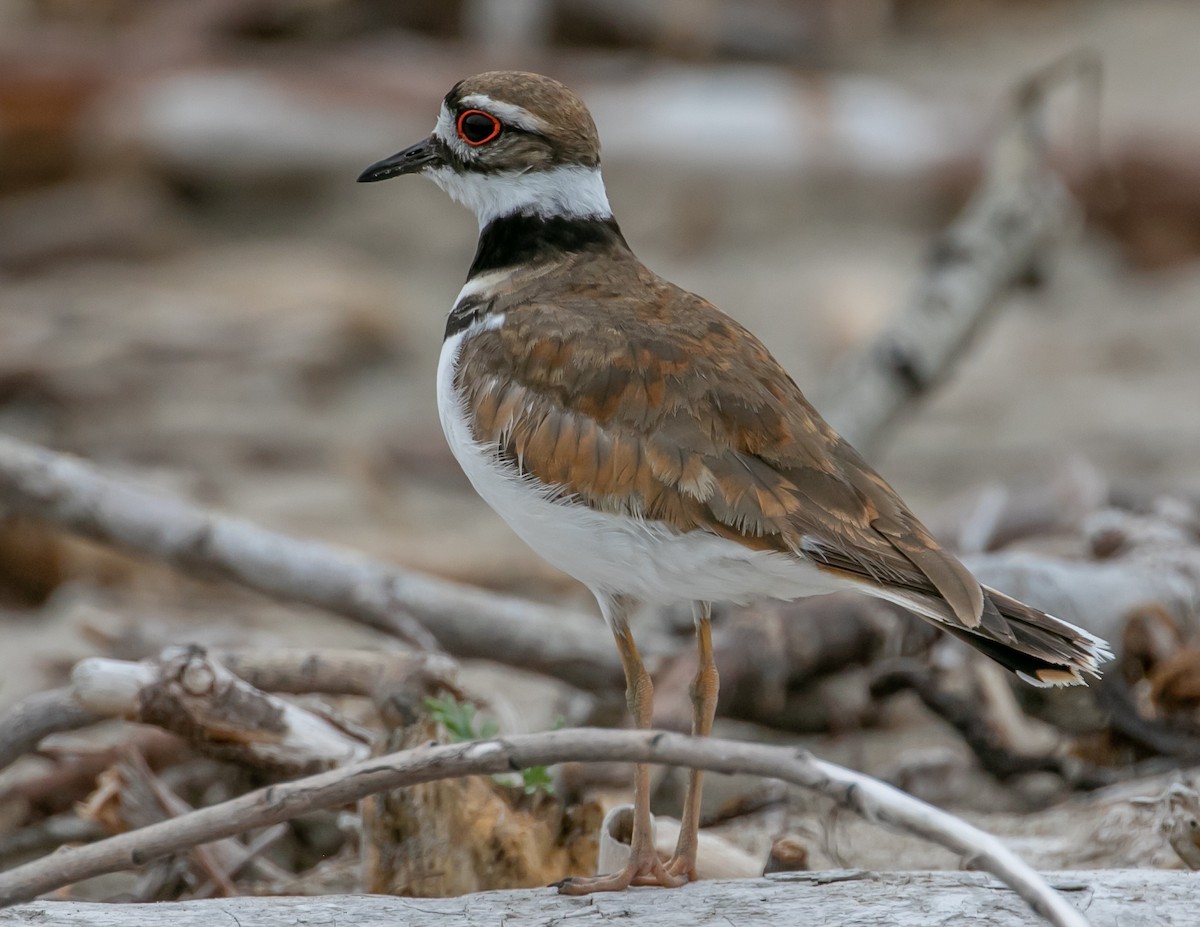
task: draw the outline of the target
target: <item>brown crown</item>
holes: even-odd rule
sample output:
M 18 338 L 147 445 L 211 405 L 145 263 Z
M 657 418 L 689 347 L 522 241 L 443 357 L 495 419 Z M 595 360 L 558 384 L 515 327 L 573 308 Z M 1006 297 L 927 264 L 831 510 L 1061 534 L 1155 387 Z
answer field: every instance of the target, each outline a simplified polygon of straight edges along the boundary
M 593 120 L 586 106 L 577 94 L 559 82 L 543 75 L 518 71 L 488 71 L 462 80 L 447 94 L 446 105 L 455 110 L 463 98 L 473 95 L 484 95 L 494 101 L 521 107 L 545 124 L 543 135 L 557 154 L 555 161 L 593 166 L 599 163 L 599 137 Z

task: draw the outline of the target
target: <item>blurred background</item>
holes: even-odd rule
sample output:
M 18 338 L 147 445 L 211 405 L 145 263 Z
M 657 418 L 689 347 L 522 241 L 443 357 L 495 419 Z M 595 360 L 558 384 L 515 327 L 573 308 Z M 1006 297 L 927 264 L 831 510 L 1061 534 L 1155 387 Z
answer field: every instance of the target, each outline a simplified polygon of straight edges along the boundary
M 410 564 L 487 583 L 555 582 L 471 493 L 446 450 L 434 415 L 433 378 L 442 327 L 474 249 L 474 219 L 423 180 L 357 187 L 357 170 L 427 134 L 444 91 L 462 76 L 495 66 L 543 70 L 578 88 L 592 107 L 604 142 L 604 170 L 616 214 L 635 249 L 652 268 L 711 299 L 760 335 L 807 390 L 908 297 L 931 239 L 969 192 L 980 153 L 1016 79 L 1063 53 L 1086 45 L 1102 53 L 1106 73 L 1099 112 L 1074 104 L 1101 134 L 1098 153 L 1116 181 L 1081 197 L 1090 221 L 1052 267 L 1048 284 L 1004 314 L 950 381 L 875 462 L 920 512 L 980 482 L 1038 477 L 1081 454 L 1111 477 L 1200 490 L 1200 370 L 1194 360 L 1200 347 L 1200 131 L 1195 124 L 1197 6 L 1185 2 L 858 0 L 683 0 L 655 3 L 590 0 L 187 0 L 5 0 L 0 5 L 0 430 L 159 479 L 221 507 L 280 527 L 346 542 Z M 1059 134 L 1079 152 L 1069 112 Z
M 513 593 L 592 609 L 587 592 L 538 561 L 473 494 L 446 449 L 436 418 L 433 378 L 445 317 L 474 251 L 475 220 L 425 180 L 356 186 L 360 169 L 426 135 L 445 91 L 459 78 L 493 67 L 545 71 L 582 93 L 599 125 L 609 195 L 630 244 L 652 269 L 710 299 L 754 330 L 809 392 L 912 293 L 931 242 L 972 191 L 989 138 L 1021 76 L 1081 46 L 1100 54 L 1105 72 L 1099 100 L 1070 95 L 1053 137 L 1079 204 L 1078 227 L 1034 288 L 1016 295 L 943 385 L 872 462 L 929 521 L 988 485 L 1042 485 L 1080 471 L 1129 493 L 1200 494 L 1200 132 L 1196 100 L 1200 4 L 1159 0 L 324 0 L 0 0 L 0 432 L 88 458 L 109 469 L 277 529 L 347 545 L 395 563 Z M 54 683 L 77 657 L 140 635 L 142 649 L 180 639 L 379 645 L 374 632 L 193 581 L 30 526 L 8 524 L 0 534 L 0 706 Z M 563 704 L 558 683 L 527 679 L 535 726 L 548 726 Z

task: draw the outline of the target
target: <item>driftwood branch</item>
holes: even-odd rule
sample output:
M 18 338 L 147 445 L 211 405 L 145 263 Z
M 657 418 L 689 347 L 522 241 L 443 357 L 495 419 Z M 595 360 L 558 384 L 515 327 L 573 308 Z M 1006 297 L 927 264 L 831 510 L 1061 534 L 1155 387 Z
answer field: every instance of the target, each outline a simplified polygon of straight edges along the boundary
M 270 650 L 242 649 L 218 652 L 216 658 L 239 677 L 260 690 L 293 694 L 351 695 L 375 699 L 390 685 L 403 681 L 419 678 L 446 689 L 456 691 L 457 663 L 443 654 L 338 649 L 305 649 L 271 648 Z
M 80 535 L 158 560 L 202 576 L 229 580 L 270 596 L 322 608 L 432 649 L 439 646 L 458 657 L 487 659 L 516 664 L 591 690 L 616 690 L 623 684 L 623 671 L 609 635 L 598 620 L 563 614 L 563 610 L 394 567 L 330 545 L 292 538 L 105 475 L 87 462 L 0 436 L 0 509 L 48 521 Z
M 998 840 L 961 820 L 869 777 L 813 758 L 801 750 L 663 733 L 576 729 L 453 745 L 423 747 L 365 761 L 294 782 L 276 785 L 152 826 L 50 856 L 0 874 L 0 906 L 20 903 L 79 880 L 144 864 L 167 853 L 280 822 L 317 809 L 338 806 L 389 789 L 456 776 L 505 773 L 517 769 L 567 762 L 623 761 L 689 766 L 727 773 L 745 773 L 781 779 L 815 791 L 870 820 L 900 829 L 950 849 L 972 866 L 994 874 L 1018 893 L 1035 911 L 1060 927 L 1085 927 L 1087 921 Z
M 81 661 L 72 672 L 72 691 L 77 702 L 94 712 L 156 725 L 177 734 L 206 752 L 289 776 L 336 767 L 368 756 L 369 744 L 331 721 L 296 704 L 251 686 L 199 647 L 168 647 L 157 660 L 140 662 L 93 658 Z
M 909 690 L 915 692 L 924 705 L 953 727 L 972 751 L 984 769 L 1001 781 L 1035 772 L 1051 772 L 1060 776 L 1075 788 L 1094 789 L 1110 784 L 1115 778 L 1115 774 L 1092 768 L 1079 761 L 1053 753 L 1037 753 L 1017 752 L 1008 745 L 980 709 L 981 700 L 975 692 L 969 697 L 949 691 L 926 666 L 905 661 L 897 661 L 875 675 L 871 683 L 871 694 L 878 698 L 885 698 L 899 692 Z
M 1064 185 L 1051 168 L 1041 123 L 1050 90 L 1066 76 L 1093 74 L 1098 65 L 1089 57 L 1072 57 L 1026 79 L 1015 93 L 1015 108 L 1001 130 L 985 165 L 982 183 L 957 219 L 934 243 L 926 270 L 907 306 L 895 315 L 884 330 L 839 364 L 814 395 L 815 404 L 838 432 L 870 459 L 904 411 L 938 385 L 1007 292 L 1041 268 L 1050 244 L 1066 230 L 1073 209 Z
M 996 890 L 995 883 L 982 873 L 956 872 L 900 873 L 837 870 L 821 872 L 786 873 L 745 880 L 700 882 L 676 891 L 637 889 L 614 895 L 566 898 L 548 890 L 495 891 L 463 897 L 438 899 L 379 896 L 255 897 L 129 905 L 50 901 L 22 906 L 0 915 L 0 923 L 14 927 L 158 927 L 166 922 L 178 927 L 204 927 L 223 923 L 273 927 L 354 924 L 360 927 L 392 927 L 405 924 L 479 926 L 589 923 L 653 924 L 657 927 L 728 927 L 729 923 L 781 927 L 799 924 L 885 924 L 897 927 L 924 927 L 931 924 L 969 924 L 981 927 L 1031 927 L 1039 922 L 1015 894 Z M 1186 871 L 1099 870 L 1045 874 L 1048 882 L 1069 905 L 1084 910 L 1093 926 L 1151 925 L 1155 927 L 1191 927 L 1195 922 L 1195 874 Z
M 34 748 L 42 739 L 52 734 L 82 728 L 103 720 L 105 716 L 82 706 L 76 701 L 70 689 L 62 688 L 34 694 L 20 701 L 0 718 L 0 771 Z
M 347 650 L 284 649 L 258 650 L 232 650 L 217 653 L 214 658 L 250 686 L 268 692 L 293 694 L 354 695 L 378 700 L 388 697 L 389 687 L 405 680 L 427 679 L 433 687 L 458 693 L 456 682 L 457 665 L 450 657 L 436 653 Z M 35 694 L 18 703 L 0 717 L 0 771 L 33 749 L 47 736 L 91 726 L 118 714 L 127 718 L 139 715 L 135 693 L 126 685 L 121 687 L 124 701 L 105 710 L 81 703 L 76 689 L 68 687 Z M 140 664 L 107 661 L 89 665 L 110 670 L 109 678 L 122 677 L 136 687 L 149 678 Z
M 156 775 L 135 748 L 122 749 L 119 761 L 101 776 L 98 788 L 79 809 L 80 818 L 107 825 L 109 832 L 129 830 L 172 819 L 193 809 L 169 785 Z M 229 879 L 232 874 L 253 861 L 259 878 L 276 879 L 285 878 L 288 873 L 273 864 L 252 860 L 249 849 L 234 838 L 226 838 L 193 848 L 190 854 L 198 873 L 226 895 L 238 894 Z M 154 882 L 176 868 L 172 860 L 164 858 L 157 861 L 166 871 L 147 881 Z M 270 831 L 277 837 L 284 824 Z

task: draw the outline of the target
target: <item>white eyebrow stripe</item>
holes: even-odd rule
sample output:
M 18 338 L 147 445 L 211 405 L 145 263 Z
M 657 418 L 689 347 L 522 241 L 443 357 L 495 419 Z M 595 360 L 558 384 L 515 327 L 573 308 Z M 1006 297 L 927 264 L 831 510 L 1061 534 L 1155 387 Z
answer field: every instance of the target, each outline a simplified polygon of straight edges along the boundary
M 544 133 L 548 127 L 545 122 L 531 113 L 523 107 L 513 104 L 496 101 L 483 94 L 472 94 L 461 98 L 460 103 L 465 108 L 477 108 L 491 113 L 499 118 L 504 122 L 527 131 L 539 133 Z

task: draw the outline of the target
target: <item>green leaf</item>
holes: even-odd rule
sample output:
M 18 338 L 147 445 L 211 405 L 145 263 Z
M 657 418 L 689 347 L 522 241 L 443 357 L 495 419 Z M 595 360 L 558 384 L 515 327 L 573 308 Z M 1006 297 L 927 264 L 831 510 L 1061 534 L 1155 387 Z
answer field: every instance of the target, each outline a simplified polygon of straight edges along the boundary
M 498 724 L 493 718 L 478 714 L 476 706 L 470 702 L 457 700 L 452 697 L 441 698 L 427 697 L 423 703 L 430 716 L 445 729 L 452 742 L 464 742 L 495 737 L 499 732 Z M 540 791 L 554 795 L 553 783 L 546 766 L 536 766 L 520 770 L 522 786 L 526 794 L 532 795 Z M 499 782 L 513 782 L 506 773 L 492 778 Z M 556 729 L 563 724 L 561 718 L 556 724 Z
M 550 795 L 554 794 L 554 786 L 547 767 L 543 766 L 535 766 L 521 770 L 521 774 L 525 793 L 531 795 L 539 791 L 543 791 Z

